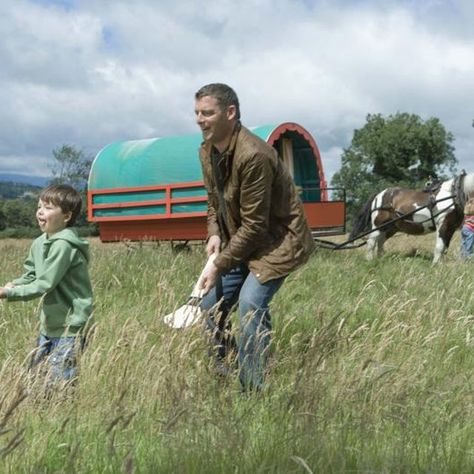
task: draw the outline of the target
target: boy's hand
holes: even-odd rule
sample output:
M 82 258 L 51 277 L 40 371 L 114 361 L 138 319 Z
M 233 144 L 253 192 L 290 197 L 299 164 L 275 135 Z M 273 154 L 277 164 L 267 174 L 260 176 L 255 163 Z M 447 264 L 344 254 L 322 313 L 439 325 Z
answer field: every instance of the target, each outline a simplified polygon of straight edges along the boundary
M 5 284 L 4 287 L 4 288 L 9 289 L 9 288 L 13 288 L 16 286 L 11 282 L 9 282 Z

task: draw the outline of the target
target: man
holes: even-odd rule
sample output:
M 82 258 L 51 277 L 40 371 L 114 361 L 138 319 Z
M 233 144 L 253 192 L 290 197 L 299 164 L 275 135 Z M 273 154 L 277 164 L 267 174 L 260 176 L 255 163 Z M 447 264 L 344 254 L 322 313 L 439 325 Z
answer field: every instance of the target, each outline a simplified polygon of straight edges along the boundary
M 265 365 L 270 339 L 271 323 L 269 303 L 289 273 L 307 261 L 313 248 L 313 241 L 292 178 L 274 149 L 241 125 L 238 97 L 231 87 L 218 83 L 204 86 L 195 95 L 195 111 L 197 124 L 201 129 L 204 140 L 199 150 L 205 185 L 208 192 L 208 228 L 207 255 L 216 254 L 213 264 L 203 275 L 202 288 L 205 295 L 200 308 L 207 312 L 207 324 L 213 335 L 218 367 L 225 367 L 221 364 L 236 343 L 228 336 L 230 327 L 228 315 L 233 306 L 238 303 L 241 330 L 238 347 L 239 377 L 244 390 L 259 390 L 263 387 Z

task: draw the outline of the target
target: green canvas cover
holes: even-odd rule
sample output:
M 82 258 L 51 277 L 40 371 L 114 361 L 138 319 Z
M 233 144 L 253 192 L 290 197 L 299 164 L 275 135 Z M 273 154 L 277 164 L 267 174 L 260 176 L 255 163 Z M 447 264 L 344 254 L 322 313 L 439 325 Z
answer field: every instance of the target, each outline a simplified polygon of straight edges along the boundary
M 117 204 L 116 208 L 93 210 L 94 217 L 111 217 L 162 214 L 166 212 L 165 206 L 160 204 L 131 207 L 119 207 L 120 202 L 134 203 L 165 199 L 165 190 L 133 190 L 129 188 L 153 186 L 161 186 L 180 183 L 199 182 L 203 179 L 198 153 L 202 138 L 201 133 L 188 135 L 116 142 L 106 146 L 98 153 L 92 165 L 89 177 L 88 188 L 93 196 L 93 204 Z M 297 185 L 317 184 L 314 180 L 318 175 L 315 162 L 308 154 L 312 154 L 303 137 L 289 131 L 299 144 L 295 150 L 295 181 Z M 199 197 L 206 196 L 206 189 L 202 186 L 197 188 L 175 189 L 172 193 L 173 197 Z M 173 204 L 172 213 L 200 211 L 207 211 L 206 203 Z M 266 142 L 278 125 L 265 125 L 250 129 Z M 306 196 L 304 200 L 319 200 L 319 193 Z M 93 192 L 102 190 L 118 190 L 104 194 Z M 304 150 L 299 148 L 304 144 Z
M 202 140 L 202 134 L 198 134 L 116 142 L 106 146 L 97 155 L 92 165 L 88 184 L 89 190 L 109 189 L 197 181 L 202 181 L 202 174 L 198 154 L 198 150 Z M 274 124 L 253 128 L 253 132 L 265 141 L 276 127 Z

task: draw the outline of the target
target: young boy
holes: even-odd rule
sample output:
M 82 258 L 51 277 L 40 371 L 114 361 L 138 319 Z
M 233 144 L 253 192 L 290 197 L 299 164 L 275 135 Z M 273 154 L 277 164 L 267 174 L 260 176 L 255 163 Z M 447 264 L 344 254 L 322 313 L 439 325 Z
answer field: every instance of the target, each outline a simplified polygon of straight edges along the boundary
M 82 201 L 80 194 L 69 185 L 51 185 L 40 193 L 36 217 L 40 228 L 44 233 L 33 242 L 24 265 L 26 272 L 20 277 L 0 288 L 0 298 L 5 298 L 9 301 L 25 301 L 35 298 L 42 297 L 40 317 L 40 334 L 38 340 L 38 348 L 32 360 L 31 367 L 35 367 L 40 363 L 45 363 L 49 373 L 48 379 L 51 383 L 70 380 L 76 375 L 75 354 L 82 338 L 81 332 L 92 313 L 92 289 L 88 271 L 89 251 L 89 243 L 79 238 L 75 229 L 71 228 L 80 212 Z
M 471 197 L 467 202 L 464 209 L 464 221 L 463 226 L 461 232 L 461 259 L 466 260 L 472 257 L 473 253 L 474 241 L 474 197 Z

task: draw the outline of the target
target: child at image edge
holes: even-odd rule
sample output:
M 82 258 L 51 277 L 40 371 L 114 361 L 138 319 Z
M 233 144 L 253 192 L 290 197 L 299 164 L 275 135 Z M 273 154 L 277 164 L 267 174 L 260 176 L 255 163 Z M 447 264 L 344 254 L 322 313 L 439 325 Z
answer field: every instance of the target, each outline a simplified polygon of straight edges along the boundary
M 41 363 L 46 363 L 49 373 L 49 381 L 54 382 L 71 380 L 76 374 L 76 355 L 82 331 L 92 312 L 92 289 L 88 271 L 89 251 L 89 244 L 78 236 L 77 231 L 71 228 L 80 212 L 82 201 L 80 194 L 69 185 L 51 185 L 40 193 L 36 217 L 40 228 L 44 233 L 33 242 L 24 265 L 26 272 L 20 277 L 0 288 L 0 298 L 5 298 L 9 301 L 24 301 L 43 296 L 40 315 L 40 331 L 37 350 L 31 362 L 31 368 Z
M 474 197 L 471 197 L 467 202 L 464 209 L 464 221 L 463 226 L 461 232 L 461 259 L 464 260 L 471 258 L 473 254 L 474 246 Z

